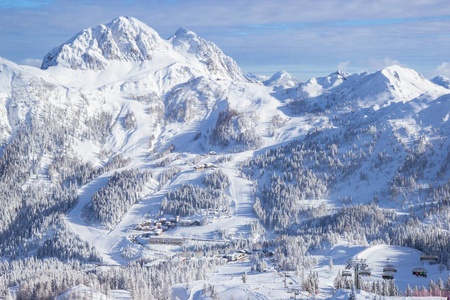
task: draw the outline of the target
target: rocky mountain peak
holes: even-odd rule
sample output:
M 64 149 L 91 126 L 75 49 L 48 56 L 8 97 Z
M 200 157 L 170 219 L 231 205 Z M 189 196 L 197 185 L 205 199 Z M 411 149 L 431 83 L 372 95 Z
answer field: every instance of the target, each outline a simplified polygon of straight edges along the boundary
M 199 73 L 194 75 L 229 79 L 240 81 L 249 81 L 242 72 L 234 60 L 224 54 L 221 49 L 214 44 L 200 37 L 196 33 L 184 28 L 178 29 L 174 35 L 167 40 L 163 40 L 156 31 L 144 23 L 132 17 L 120 17 L 107 24 L 83 30 L 65 43 L 55 48 L 44 57 L 41 69 L 47 69 L 53 66 L 60 66 L 76 70 L 102 70 L 108 67 L 112 61 L 136 62 L 145 61 L 154 61 L 160 63 L 159 58 L 163 57 L 165 61 L 178 62 L 186 66 L 196 68 Z
M 86 70 L 84 69 L 99 70 L 106 68 L 111 60 L 122 61 L 138 61 L 151 60 L 155 52 L 164 51 L 168 47 L 155 31 L 145 24 L 134 18 L 128 17 L 120 17 L 105 25 L 100 25 L 95 28 L 86 29 L 77 34 L 70 40 L 49 52 L 43 59 L 42 69 L 46 69 L 52 66 L 60 65 L 68 68 Z
M 200 37 L 194 32 L 185 28 L 179 28 L 173 36 L 169 38 L 175 51 L 176 51 L 188 57 L 194 57 L 206 65 L 208 71 L 213 75 L 221 77 L 230 77 L 232 80 L 245 81 L 249 80 L 243 73 L 235 61 L 231 58 L 225 55 L 220 48 L 215 45 L 215 44 Z
M 291 74 L 283 70 L 276 73 L 269 79 L 263 82 L 267 86 L 281 86 L 285 88 L 292 88 L 298 86 L 301 82 Z
M 448 89 L 450 89 L 450 79 L 444 76 L 440 75 L 431 79 L 431 83 L 432 82 L 438 85 L 439 85 Z

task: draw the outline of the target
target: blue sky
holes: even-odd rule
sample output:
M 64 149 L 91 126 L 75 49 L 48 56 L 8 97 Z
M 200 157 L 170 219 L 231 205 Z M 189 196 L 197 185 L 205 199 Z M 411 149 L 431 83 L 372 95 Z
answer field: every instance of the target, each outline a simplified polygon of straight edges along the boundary
M 307 1 L 299 0 L 173 0 L 167 1 L 155 0 L 0 0 L 0 56 L 18 63 L 35 64 L 50 50 L 64 42 L 83 29 L 107 23 L 119 16 L 132 16 L 154 28 L 164 38 L 168 38 L 180 27 L 186 27 L 216 44 L 228 55 L 234 58 L 244 71 L 270 75 L 282 69 L 287 71 L 304 81 L 312 77 L 326 75 L 338 69 L 350 72 L 374 71 L 392 64 L 397 64 L 414 69 L 429 77 L 440 73 L 450 78 L 450 0 L 311 0 Z

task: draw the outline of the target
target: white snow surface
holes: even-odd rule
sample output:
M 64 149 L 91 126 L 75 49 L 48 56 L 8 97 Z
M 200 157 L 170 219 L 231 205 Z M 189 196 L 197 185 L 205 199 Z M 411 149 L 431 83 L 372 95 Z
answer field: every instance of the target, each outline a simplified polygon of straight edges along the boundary
M 277 87 L 283 87 L 284 89 L 288 88 L 292 88 L 295 87 L 301 83 L 298 79 L 297 79 L 291 74 L 285 71 L 280 71 L 276 73 L 271 77 L 271 78 L 263 82 L 266 86 Z
M 163 40 L 154 29 L 132 17 L 120 17 L 107 24 L 84 30 L 65 43 L 55 48 L 44 57 L 42 65 L 42 70 L 54 66 L 60 66 L 76 70 L 102 70 L 108 67 L 111 61 L 139 62 L 150 61 L 158 63 L 163 58 L 184 64 L 187 67 L 209 72 L 215 76 L 237 80 L 247 80 L 238 66 L 231 58 L 226 56 L 216 45 L 201 38 L 193 32 L 181 27 L 169 40 Z
M 132 299 L 130 292 L 125 290 L 111 290 L 110 292 L 111 296 L 108 296 L 98 291 L 91 287 L 86 286 L 81 284 L 70 288 L 56 298 L 59 300 L 80 299 L 104 300 L 127 300 Z
M 372 107 L 375 109 L 397 102 L 405 102 L 418 97 L 424 94 L 440 95 L 449 93 L 445 88 L 428 80 L 414 70 L 394 65 L 371 74 L 367 73 L 361 73 L 349 74 L 345 72 L 338 71 L 326 77 L 314 78 L 301 85 L 293 90 L 293 94 L 300 99 L 306 99 L 311 98 L 319 103 L 329 101 L 349 101 L 354 103 L 358 107 Z
M 372 277 L 364 277 L 364 281 L 376 281 L 381 280 L 382 269 L 387 263 L 389 257 L 389 264 L 397 266 L 398 271 L 395 275 L 394 280 L 403 294 L 408 286 L 427 286 L 430 279 L 436 281 L 439 277 L 446 276 L 445 272 L 440 272 L 437 265 L 424 264 L 429 274 L 428 278 L 418 278 L 412 275 L 412 268 L 422 265 L 419 252 L 411 248 L 383 245 L 367 247 L 346 243 L 342 241 L 329 249 L 313 252 L 319 260 L 319 266 L 312 271 L 319 273 L 320 285 L 320 290 L 318 294 L 314 295 L 304 291 L 297 296 L 298 299 L 348 299 L 350 290 L 339 290 L 333 291 L 333 282 L 336 275 L 345 268 L 347 259 L 351 258 L 360 259 L 365 259 L 372 273 Z M 269 267 L 266 272 L 251 272 L 248 258 L 238 262 L 231 262 L 222 266 L 205 281 L 191 282 L 187 291 L 185 284 L 174 287 L 173 291 L 175 296 L 182 300 L 193 299 L 211 299 L 202 293 L 204 284 L 212 285 L 218 293 L 221 299 L 262 299 L 292 299 L 294 289 L 301 290 L 301 277 L 293 272 L 279 272 L 271 261 L 267 259 Z M 375 295 L 361 291 L 357 291 L 357 299 L 374 299 Z M 328 265 L 328 260 L 331 256 L 334 265 L 331 271 Z M 247 283 L 242 282 L 243 272 L 247 271 Z M 404 299 L 404 297 L 384 297 L 391 300 Z M 428 299 L 445 300 L 445 297 L 429 297 Z M 284 285 L 284 274 L 288 275 L 286 287 Z M 406 299 L 425 299 L 410 297 Z
M 431 83 L 432 82 L 436 84 L 444 87 L 448 89 L 450 89 L 450 79 L 442 75 L 439 75 L 431 79 Z

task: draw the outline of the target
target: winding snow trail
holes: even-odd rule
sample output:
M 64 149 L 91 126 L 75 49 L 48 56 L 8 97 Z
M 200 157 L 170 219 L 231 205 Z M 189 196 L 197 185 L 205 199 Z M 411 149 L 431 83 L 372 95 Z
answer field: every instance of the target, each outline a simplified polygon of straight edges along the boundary
M 110 171 L 93 180 L 79 189 L 78 194 L 78 202 L 74 209 L 66 216 L 66 222 L 75 234 L 81 239 L 87 241 L 96 246 L 97 250 L 103 255 L 105 264 L 117 264 L 117 262 L 108 258 L 105 254 L 103 241 L 109 231 L 103 229 L 92 227 L 85 222 L 82 217 L 82 211 L 86 204 L 90 202 L 93 194 L 107 184 L 110 175 Z
M 66 222 L 75 234 L 81 239 L 90 243 L 95 246 L 102 256 L 105 264 L 112 265 L 122 265 L 128 263 L 120 255 L 120 249 L 128 244 L 127 237 L 127 233 L 136 222 L 136 220 L 140 220 L 148 211 L 148 207 L 154 204 L 154 198 L 149 198 L 145 196 L 153 193 L 157 185 L 155 181 L 150 182 L 147 186 L 147 190 L 142 195 L 144 200 L 132 206 L 130 210 L 124 214 L 120 223 L 111 231 L 87 224 L 82 217 L 83 208 L 91 201 L 92 195 L 102 187 L 106 185 L 110 176 L 117 170 L 103 174 L 79 189 L 78 203 L 74 209 L 66 216 Z
M 229 189 L 230 198 L 231 197 L 235 207 L 235 217 L 253 217 L 252 208 L 253 204 L 252 195 L 252 189 L 253 185 L 251 181 L 238 177 L 237 172 L 234 168 L 234 165 L 230 168 L 224 168 L 223 170 L 229 178 L 231 183 Z

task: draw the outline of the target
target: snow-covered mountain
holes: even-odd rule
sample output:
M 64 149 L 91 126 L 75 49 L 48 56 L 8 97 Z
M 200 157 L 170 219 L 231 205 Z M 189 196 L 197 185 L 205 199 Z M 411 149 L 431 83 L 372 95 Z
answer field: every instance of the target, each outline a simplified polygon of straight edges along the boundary
M 235 61 L 229 57 L 224 55 L 222 51 L 213 43 L 205 40 L 190 30 L 181 27 L 169 40 L 172 44 L 175 51 L 188 58 L 190 63 L 194 59 L 199 61 L 206 66 L 207 70 L 212 75 L 231 79 L 237 81 L 248 81 L 248 80 L 237 65 Z
M 407 101 L 415 98 L 425 93 L 436 94 L 445 94 L 446 91 L 427 80 L 422 75 L 411 69 L 403 68 L 399 66 L 391 66 L 375 73 L 364 76 L 359 80 L 354 81 L 352 86 L 348 86 L 352 83 L 347 83 L 339 88 L 339 92 L 347 97 L 360 100 L 365 105 L 384 105 L 392 102 Z
M 423 95 L 428 95 L 433 98 L 447 93 L 446 89 L 429 81 L 420 74 L 413 70 L 394 65 L 371 74 L 367 73 L 361 73 L 349 74 L 341 72 L 333 73 L 326 77 L 314 78 L 303 84 L 289 91 L 289 96 L 295 102 L 305 109 L 322 109 L 329 108 L 334 106 L 352 108 L 372 107 L 375 109 L 395 103 L 400 102 L 406 102 Z
M 186 68 L 193 68 L 192 73 L 198 76 L 205 73 L 222 78 L 226 78 L 242 82 L 247 80 L 238 66 L 231 58 L 226 56 L 216 45 L 201 38 L 193 32 L 181 27 L 169 40 L 164 40 L 149 26 L 132 17 L 119 17 L 110 23 L 93 28 L 86 29 L 76 35 L 65 43 L 55 48 L 44 57 L 42 65 L 42 70 L 54 66 L 61 66 L 76 70 L 102 70 L 108 67 L 112 61 L 135 62 L 152 61 L 156 66 L 165 63 L 169 66 L 175 64 L 180 64 Z
M 301 86 L 299 90 L 300 96 L 305 97 L 315 97 L 320 95 L 329 90 L 338 86 L 344 82 L 350 74 L 340 71 L 331 74 L 325 77 L 313 78 L 309 80 Z M 360 77 L 357 74 L 356 76 Z
M 292 88 L 302 83 L 291 74 L 285 71 L 280 71 L 276 73 L 271 77 L 271 78 L 263 82 L 266 86 L 275 87 L 281 87 L 285 89 L 290 88 Z
M 13 276 L 7 278 L 0 276 L 0 292 L 14 290 L 20 298 L 44 298 L 44 286 L 50 286 L 54 295 L 70 288 L 62 297 L 93 293 L 106 297 L 110 290 L 139 297 L 170 298 L 172 292 L 181 299 L 215 297 L 214 287 L 203 290 L 203 284 L 216 284 L 218 293 L 226 298 L 234 294 L 245 297 L 247 271 L 255 298 L 283 299 L 286 290 L 277 279 L 279 267 L 290 274 L 293 283 L 323 298 L 330 296 L 330 285 L 346 287 L 340 272 L 348 258 L 368 258 L 373 268 L 372 281 L 381 280 L 382 266 L 387 258 L 402 265 L 395 282 L 404 290 L 409 285 L 428 285 L 425 278 L 409 278 L 412 266 L 419 260 L 418 250 L 438 256 L 442 266 L 450 261 L 449 250 L 450 132 L 450 93 L 443 78 L 429 81 L 414 70 L 394 65 L 374 73 L 351 74 L 340 71 L 302 83 L 287 72 L 281 71 L 268 78 L 245 75 L 233 59 L 227 56 L 214 44 L 183 28 L 165 41 L 150 27 L 134 18 L 120 17 L 108 24 L 84 30 L 46 55 L 41 69 L 19 65 L 0 58 L 0 269 Z M 152 244 L 151 234 L 162 234 L 170 245 Z M 429 278 L 438 281 L 441 266 L 428 266 Z M 185 223 L 202 226 L 177 226 L 176 215 Z M 233 262 L 233 257 L 248 256 L 249 261 Z M 364 288 L 378 294 L 376 283 Z M 226 255 L 231 262 L 225 265 L 218 257 Z M 275 282 L 268 287 L 255 286 L 267 281 Z M 237 281 L 229 278 L 230 274 L 240 274 Z M 195 280 L 194 286 L 180 285 Z M 16 262 L 29 256 L 38 258 Z
M 440 75 L 431 79 L 432 82 L 445 88 L 450 89 L 450 79 L 444 76 Z
M 46 69 L 52 66 L 61 65 L 68 68 L 86 70 L 86 69 L 99 70 L 106 68 L 109 60 L 130 61 L 138 61 L 151 60 L 155 55 L 169 51 L 168 47 L 154 30 L 136 19 L 130 18 L 120 17 L 108 24 L 84 30 L 62 45 L 54 49 L 43 58 L 42 69 Z
M 12 62 L 0 57 L 0 144 L 4 144 L 12 137 L 16 135 L 20 131 L 32 127 L 31 116 L 42 117 L 42 118 L 48 114 L 53 114 L 62 109 L 76 105 L 76 102 L 69 102 L 67 98 L 67 89 L 60 84 L 55 78 L 45 72 L 35 68 L 26 66 L 19 66 Z M 60 101 L 51 101 L 56 99 Z

